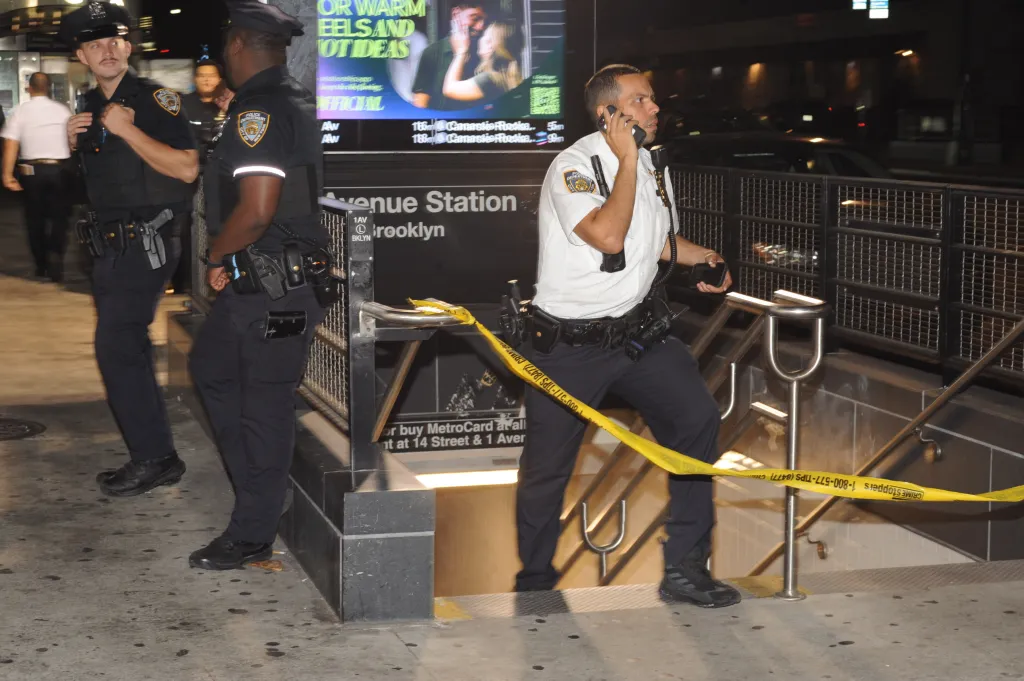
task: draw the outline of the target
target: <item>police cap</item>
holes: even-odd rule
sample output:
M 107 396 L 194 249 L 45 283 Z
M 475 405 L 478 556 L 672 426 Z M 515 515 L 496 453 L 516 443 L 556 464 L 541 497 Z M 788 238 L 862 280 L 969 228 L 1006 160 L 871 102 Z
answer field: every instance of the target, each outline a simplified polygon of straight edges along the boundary
M 236 0 L 227 2 L 227 6 L 229 13 L 229 27 L 242 28 L 287 38 L 304 35 L 301 23 L 295 18 L 265 0 Z
M 72 47 L 95 40 L 128 35 L 131 23 L 131 14 L 122 6 L 96 0 L 90 0 L 85 6 L 72 12 L 63 18 L 59 33 L 61 40 Z

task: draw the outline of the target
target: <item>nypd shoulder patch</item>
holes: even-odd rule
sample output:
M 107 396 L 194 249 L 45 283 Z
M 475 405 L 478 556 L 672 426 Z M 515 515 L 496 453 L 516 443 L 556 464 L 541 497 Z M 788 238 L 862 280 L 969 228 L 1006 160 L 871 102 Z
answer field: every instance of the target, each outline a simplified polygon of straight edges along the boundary
M 238 119 L 238 132 L 241 139 L 251 148 L 259 144 L 264 137 L 269 127 L 270 115 L 261 111 L 247 111 L 239 114 Z
M 596 183 L 590 178 L 576 170 L 570 170 L 563 173 L 563 178 L 567 188 L 570 193 L 594 193 L 596 189 Z
M 166 88 L 162 88 L 153 93 L 154 98 L 161 108 L 175 116 L 181 111 L 181 97 L 176 91 Z

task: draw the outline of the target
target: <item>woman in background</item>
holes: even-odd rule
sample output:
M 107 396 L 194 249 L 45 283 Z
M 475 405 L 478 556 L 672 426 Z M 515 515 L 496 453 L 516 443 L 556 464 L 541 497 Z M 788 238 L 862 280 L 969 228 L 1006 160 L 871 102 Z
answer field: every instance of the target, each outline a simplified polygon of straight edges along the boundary
M 486 28 L 478 43 L 478 52 L 481 62 L 474 75 L 467 79 L 463 79 L 463 70 L 469 57 L 470 37 L 464 27 L 453 28 L 451 42 L 455 55 L 444 80 L 443 93 L 448 98 L 461 101 L 492 100 L 520 85 L 523 78 L 517 55 L 522 51 L 522 38 L 518 27 L 511 22 L 496 21 Z

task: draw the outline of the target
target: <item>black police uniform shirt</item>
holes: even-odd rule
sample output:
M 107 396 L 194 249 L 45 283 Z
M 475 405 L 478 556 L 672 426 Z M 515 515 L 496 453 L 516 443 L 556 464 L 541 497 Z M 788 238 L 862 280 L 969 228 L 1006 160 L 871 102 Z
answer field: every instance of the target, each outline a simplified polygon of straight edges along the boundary
M 147 164 L 125 141 L 103 128 L 99 121 L 108 104 L 118 103 L 134 110 L 134 125 L 151 138 L 179 150 L 195 150 L 197 146 L 189 121 L 183 110 L 181 96 L 175 91 L 137 75 L 133 70 L 129 70 L 110 99 L 106 98 L 101 89 L 96 88 L 87 93 L 85 112 L 93 113 L 93 123 L 89 130 L 79 135 L 77 147 L 84 164 L 86 185 L 90 201 L 100 220 L 150 219 L 168 206 L 178 212 L 188 211 L 191 197 L 190 185 L 160 173 Z
M 281 196 L 273 222 L 322 247 L 329 246 L 329 234 L 321 224 L 318 202 L 323 184 L 323 154 L 313 95 L 290 76 L 284 65 L 265 70 L 250 79 L 237 91 L 221 136 L 208 164 L 203 180 L 207 211 L 206 218 L 210 234 L 218 235 L 239 200 L 239 181 L 247 176 L 270 175 L 284 179 Z M 272 224 L 254 246 L 264 253 L 279 254 L 283 249 L 283 243 L 294 239 Z M 314 250 L 310 245 L 300 243 L 300 250 L 306 252 Z
M 217 117 L 220 112 L 219 106 L 212 101 L 205 103 L 198 94 L 193 92 L 185 95 L 182 98 L 185 113 L 192 127 L 195 136 L 200 145 L 208 145 L 211 141 Z

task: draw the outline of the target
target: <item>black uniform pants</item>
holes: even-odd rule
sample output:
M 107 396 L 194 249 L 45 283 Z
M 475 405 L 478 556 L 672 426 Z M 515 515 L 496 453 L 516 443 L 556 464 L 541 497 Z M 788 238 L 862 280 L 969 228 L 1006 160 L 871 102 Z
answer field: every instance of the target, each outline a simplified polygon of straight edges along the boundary
M 24 191 L 24 209 L 29 245 L 34 260 L 36 275 L 43 276 L 47 274 L 56 279 L 63 276 L 63 258 L 65 251 L 70 209 L 67 202 L 65 172 L 62 166 L 54 165 L 33 165 L 33 175 L 19 174 L 19 181 Z
M 104 256 L 95 260 L 93 271 L 93 290 L 97 315 L 95 342 L 96 357 L 111 408 L 133 460 L 140 461 L 158 459 L 174 454 L 175 450 L 162 392 L 155 376 L 152 345 L 148 331 L 170 275 L 176 266 L 181 253 L 175 237 L 166 236 L 167 262 L 162 268 L 152 270 L 144 250 L 133 246 L 117 257 L 109 248 Z
M 226 536 L 237 541 L 273 543 L 286 494 L 295 436 L 295 392 L 301 380 L 313 334 L 325 315 L 309 286 L 289 292 L 280 300 L 272 301 L 264 294 L 236 294 L 230 286 L 219 294 L 194 344 L 190 359 L 190 370 L 211 422 L 215 437 L 234 487 L 236 499 Z M 265 337 L 267 314 L 272 311 L 304 311 L 307 316 L 306 332 L 301 335 L 270 340 Z
M 672 336 L 634 364 L 621 349 L 603 349 L 598 346 L 574 347 L 558 343 L 549 354 L 534 352 L 532 362 L 575 398 L 595 408 L 609 392 L 629 402 L 645 420 L 660 444 L 711 464 L 718 460 L 719 408 L 701 376 L 696 362 L 683 343 Z M 566 408 L 536 389 L 528 389 L 526 396 L 527 437 L 520 463 L 517 503 L 518 548 L 523 567 L 515 584 L 518 590 L 553 588 L 559 577 L 552 564 L 560 532 L 560 518 L 566 486 L 573 471 L 586 424 Z M 694 548 L 707 552 L 710 548 L 710 533 L 714 523 L 713 486 L 709 476 L 670 476 L 669 487 L 671 503 L 664 554 L 665 566 L 680 564 Z

